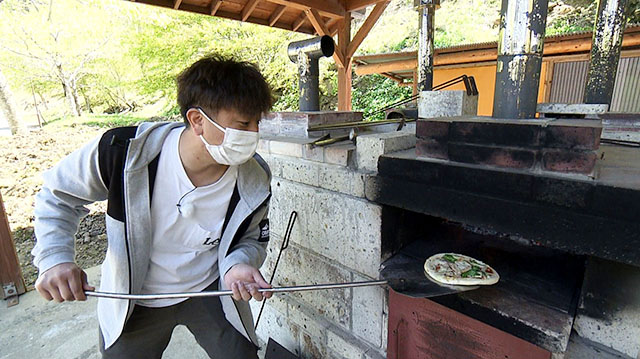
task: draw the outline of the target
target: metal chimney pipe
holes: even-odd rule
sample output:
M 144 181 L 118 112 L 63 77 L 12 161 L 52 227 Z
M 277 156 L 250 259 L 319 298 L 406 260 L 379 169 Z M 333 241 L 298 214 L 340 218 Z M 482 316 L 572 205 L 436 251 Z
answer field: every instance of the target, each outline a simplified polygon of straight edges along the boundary
M 329 36 L 325 35 L 323 36 L 290 43 L 287 50 L 290 60 L 298 65 L 299 77 L 299 111 L 319 111 L 319 58 L 323 56 L 329 57 L 333 55 L 335 48 L 334 40 Z
M 626 25 L 626 18 L 625 11 L 628 1 L 626 0 L 599 0 L 598 9 L 593 34 L 589 68 L 586 86 L 584 96 L 584 103 L 593 104 L 611 104 L 622 44 L 624 30 Z
M 503 0 L 501 10 L 500 34 L 499 36 L 496 80 L 493 110 L 493 117 L 500 118 L 514 118 L 521 119 L 535 117 L 542 59 L 543 47 L 548 6 L 548 0 Z
M 414 6 L 419 12 L 419 40 L 418 63 L 418 91 L 430 91 L 433 87 L 433 65 L 434 43 L 434 19 L 436 7 L 441 2 L 438 0 L 414 0 Z

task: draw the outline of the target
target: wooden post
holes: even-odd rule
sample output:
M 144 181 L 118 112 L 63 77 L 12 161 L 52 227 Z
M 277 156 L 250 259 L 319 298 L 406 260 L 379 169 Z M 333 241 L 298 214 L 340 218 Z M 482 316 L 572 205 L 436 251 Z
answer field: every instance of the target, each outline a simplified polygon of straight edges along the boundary
M 414 96 L 418 94 L 418 74 L 416 70 L 413 71 L 412 91 L 412 93 L 413 97 Z
M 12 296 L 15 300 L 8 305 L 13 305 L 17 304 L 17 295 L 24 293 L 26 289 L 19 262 L 11 234 L 8 221 L 3 202 L 1 192 L 0 195 L 0 283 L 2 286 L 0 294 L 4 300 Z
M 346 13 L 342 24 L 338 32 L 338 50 L 343 56 L 344 66 L 338 65 L 338 111 L 351 111 L 352 107 L 351 105 L 352 77 L 351 57 L 347 57 L 348 48 L 351 42 L 351 13 Z

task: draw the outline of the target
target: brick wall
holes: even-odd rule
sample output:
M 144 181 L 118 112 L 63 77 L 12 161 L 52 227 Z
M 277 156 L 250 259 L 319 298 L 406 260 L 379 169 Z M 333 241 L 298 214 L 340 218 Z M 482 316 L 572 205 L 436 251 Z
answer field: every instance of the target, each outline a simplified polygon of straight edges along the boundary
M 280 286 L 358 281 L 378 279 L 378 272 L 381 261 L 381 206 L 364 199 L 366 178 L 377 169 L 377 158 L 382 154 L 410 148 L 415 145 L 415 135 L 405 132 L 359 135 L 357 144 L 345 143 L 313 148 L 302 139 L 270 137 L 261 139 L 259 152 L 270 165 L 273 175 L 272 187 L 273 193 L 270 210 L 271 236 L 267 259 L 261 270 L 269 279 L 282 242 L 290 212 L 294 210 L 299 214 L 292 232 L 290 246 L 283 252 L 273 285 Z M 378 287 L 359 288 L 278 294 L 268 301 L 257 329 L 258 336 L 265 344 L 271 337 L 292 352 L 304 358 L 382 358 L 386 357 L 387 319 L 386 289 Z M 253 303 L 254 317 L 258 314 L 260 303 Z

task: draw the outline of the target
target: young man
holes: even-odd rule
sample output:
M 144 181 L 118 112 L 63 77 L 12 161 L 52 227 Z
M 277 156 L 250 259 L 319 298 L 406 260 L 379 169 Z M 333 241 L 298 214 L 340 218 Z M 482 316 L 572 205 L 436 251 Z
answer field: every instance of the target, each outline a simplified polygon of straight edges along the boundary
M 269 288 L 258 269 L 264 260 L 269 236 L 267 214 L 270 195 L 270 172 L 262 158 L 255 153 L 258 142 L 258 120 L 270 109 L 273 100 L 268 84 L 256 68 L 249 64 L 211 55 L 198 61 L 178 76 L 178 101 L 185 123 L 146 123 L 139 126 L 113 129 L 69 156 L 44 174 L 44 185 L 37 197 L 35 210 L 37 243 L 33 251 L 34 262 L 41 272 L 35 286 L 45 299 L 59 301 L 87 300 L 83 291 L 95 289 L 88 285 L 85 273 L 74 262 L 74 237 L 80 218 L 87 213 L 85 204 L 108 199 L 106 219 L 108 248 L 102 271 L 100 290 L 107 292 L 142 294 L 188 292 L 231 288 L 233 297 L 130 301 L 121 299 L 98 299 L 100 349 L 104 358 L 160 358 L 169 341 L 174 327 L 179 324 L 186 325 L 211 358 L 256 358 L 256 339 L 248 299 L 263 300 L 258 288 Z

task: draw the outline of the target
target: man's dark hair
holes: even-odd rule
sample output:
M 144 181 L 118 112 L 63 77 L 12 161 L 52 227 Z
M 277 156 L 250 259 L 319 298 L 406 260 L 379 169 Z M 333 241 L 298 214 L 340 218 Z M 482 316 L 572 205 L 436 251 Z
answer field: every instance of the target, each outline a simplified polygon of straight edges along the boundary
M 213 111 L 213 115 L 221 109 L 230 109 L 250 118 L 259 117 L 270 110 L 273 104 L 273 98 L 270 87 L 255 65 L 243 61 L 239 61 L 219 55 L 209 55 L 197 61 L 177 76 L 177 101 L 186 124 L 189 126 L 185 113 L 192 107 L 202 107 Z

